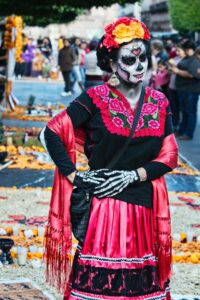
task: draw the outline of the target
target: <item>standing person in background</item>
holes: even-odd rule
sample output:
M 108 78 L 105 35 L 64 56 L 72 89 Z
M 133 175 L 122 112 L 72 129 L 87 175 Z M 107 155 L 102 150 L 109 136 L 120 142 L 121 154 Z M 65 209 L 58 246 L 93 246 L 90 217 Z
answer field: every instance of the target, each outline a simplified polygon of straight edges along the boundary
M 53 283 L 57 283 L 59 287 L 66 287 L 65 300 L 95 299 L 130 300 L 170 299 L 169 281 L 171 274 L 171 261 L 172 257 L 169 204 L 164 175 L 177 166 L 177 146 L 172 129 L 169 102 L 164 94 L 148 87 L 144 90 L 143 83 L 148 63 L 147 58 L 150 48 L 149 41 L 150 35 L 145 25 L 136 19 L 124 17 L 106 26 L 104 36 L 100 39 L 97 49 L 98 66 L 103 70 L 112 74 L 110 80 L 105 84 L 90 88 L 75 99 L 68 108 L 53 118 L 41 132 L 40 137 L 57 167 L 51 201 L 51 205 L 46 233 L 46 258 L 48 279 Z M 70 212 L 71 194 L 74 187 L 78 187 L 83 195 L 90 191 L 92 199 L 89 221 L 85 238 L 83 243 L 79 243 L 73 263 L 73 270 L 70 277 L 70 255 L 72 234 Z M 82 144 L 88 159 L 90 170 L 83 173 L 77 172 L 75 155 L 76 151 L 75 140 L 81 143 L 81 127 L 85 133 L 86 140 Z M 123 146 L 127 148 L 115 162 L 114 168 L 108 165 Z M 138 121 L 135 125 L 135 133 L 131 129 L 138 114 Z
M 176 75 L 176 79 L 175 84 L 178 94 L 180 104 L 181 114 L 181 118 L 180 125 L 178 130 L 179 140 L 189 140 L 193 139 L 194 132 L 196 127 L 197 119 L 197 105 L 200 92 L 200 74 L 198 74 L 198 70 L 200 67 L 200 62 L 195 55 L 195 45 L 193 41 L 188 40 L 183 43 L 182 47 L 187 55 L 175 66 L 171 68 L 172 72 Z
M 28 40 L 27 44 L 24 45 L 22 55 L 21 54 L 24 64 L 24 76 L 29 77 L 31 76 L 32 68 L 32 62 L 34 58 L 35 54 L 34 56 L 35 46 L 33 44 L 33 39 L 30 37 Z
M 89 46 L 90 52 L 85 55 L 85 61 L 86 77 L 85 86 L 86 88 L 101 84 L 103 84 L 103 80 L 102 78 L 103 74 L 102 70 L 98 67 L 97 62 L 97 58 L 96 51 L 98 43 L 98 41 L 94 40 L 90 42 Z
M 151 42 L 151 48 L 152 54 L 156 57 L 157 61 L 162 60 L 164 62 L 166 62 L 168 59 L 168 55 L 164 48 L 164 45 L 162 41 L 158 39 L 156 39 Z
M 168 66 L 167 62 L 160 60 L 159 60 L 157 64 L 158 65 L 158 69 L 155 75 L 153 75 L 152 80 L 152 87 L 161 91 L 168 97 L 169 92 L 168 92 L 169 74 L 168 70 Z
M 72 80 L 72 91 L 74 91 L 75 84 L 78 83 L 79 86 L 82 91 L 84 91 L 84 85 L 82 79 L 80 67 L 81 59 L 81 55 L 80 50 L 81 40 L 79 38 L 75 38 L 74 44 L 72 46 L 74 53 L 75 60 L 74 60 L 71 74 Z
M 52 45 L 50 40 L 49 37 L 45 37 L 43 40 L 43 42 L 41 46 L 41 51 L 45 58 L 48 59 L 49 59 L 52 53 Z
M 82 81 L 85 86 L 85 56 L 88 51 L 87 43 L 86 41 L 82 41 L 79 48 L 80 54 L 80 70 L 82 78 Z
M 170 105 L 172 113 L 172 121 L 174 129 L 175 135 L 179 134 L 178 133 L 178 129 L 180 120 L 180 105 L 177 91 L 175 83 L 176 79 L 176 74 L 171 72 L 170 74 L 169 91 L 169 97 Z M 176 67 L 180 60 L 184 58 L 186 56 L 185 52 L 182 47 L 182 45 L 180 42 L 176 47 L 176 56 L 172 59 L 171 57 L 168 62 L 169 66 L 169 70 L 170 72 L 172 67 Z
M 70 88 L 70 74 L 72 70 L 73 63 L 75 59 L 74 55 L 74 51 L 72 50 L 71 45 L 68 39 L 65 38 L 63 41 L 64 46 L 60 51 L 59 49 L 58 60 L 58 64 L 62 73 L 65 84 L 65 87 L 64 92 L 61 93 L 61 96 L 69 96 L 72 94 Z

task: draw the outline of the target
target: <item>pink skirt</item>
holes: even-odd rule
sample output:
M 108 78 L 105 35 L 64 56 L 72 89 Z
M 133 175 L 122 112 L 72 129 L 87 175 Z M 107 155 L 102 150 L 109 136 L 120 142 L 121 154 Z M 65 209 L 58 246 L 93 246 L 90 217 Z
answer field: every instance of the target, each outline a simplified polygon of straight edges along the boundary
M 168 283 L 166 283 L 164 290 L 160 288 L 158 279 L 157 262 L 158 258 L 155 255 L 153 241 L 153 210 L 143 206 L 135 205 L 111 198 L 107 198 L 100 200 L 93 198 L 91 214 L 85 241 L 83 247 L 78 247 L 73 266 L 72 283 L 70 296 L 65 296 L 64 300 L 83 300 L 87 299 L 94 300 L 102 299 L 123 300 L 147 299 L 151 300 L 170 299 Z

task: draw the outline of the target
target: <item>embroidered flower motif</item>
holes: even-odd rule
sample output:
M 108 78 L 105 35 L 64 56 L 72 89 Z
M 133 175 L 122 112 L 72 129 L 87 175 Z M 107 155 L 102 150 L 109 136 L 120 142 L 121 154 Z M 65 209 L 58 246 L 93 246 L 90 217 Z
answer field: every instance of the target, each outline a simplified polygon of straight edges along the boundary
M 158 100 L 160 100 L 166 98 L 166 97 L 162 92 L 155 90 L 151 90 L 151 94 L 150 95 L 153 99 L 157 101 Z
M 105 97 L 109 95 L 109 90 L 107 86 L 108 85 L 98 85 L 100 86 L 96 86 L 95 89 L 95 90 L 97 94 L 98 95 L 102 97 Z
M 130 125 L 131 127 L 133 123 L 133 116 L 129 116 L 127 119 L 127 121 Z
M 108 131 L 112 134 L 116 134 L 124 136 L 129 136 L 131 128 L 133 123 L 135 111 L 132 110 L 129 103 L 127 99 L 115 89 L 107 85 L 103 86 L 100 86 L 88 89 L 87 93 L 92 98 L 93 102 L 100 110 L 102 119 Z M 169 104 L 167 99 L 162 93 L 158 92 L 163 99 L 155 100 L 151 95 L 151 89 L 146 87 L 146 91 L 143 104 L 142 109 L 135 132 L 134 137 L 151 136 L 162 136 L 164 133 L 166 113 L 166 108 Z M 154 93 L 155 96 L 159 94 Z M 98 94 L 102 94 L 101 96 Z
M 139 121 L 138 119 L 138 123 L 136 129 L 138 130 L 143 127 L 144 127 L 144 121 L 143 117 L 140 116 Z
M 122 119 L 118 117 L 114 117 L 112 120 L 113 123 L 118 127 L 123 127 L 124 123 Z
M 148 126 L 154 129 L 159 129 L 160 127 L 160 125 L 158 121 L 154 120 L 150 120 L 149 122 L 148 120 Z
M 126 109 L 122 102 L 117 99 L 110 99 L 109 107 L 111 111 L 112 110 L 114 112 L 119 113 L 123 113 L 127 110 Z
M 144 104 L 143 105 L 142 110 L 142 114 L 145 115 L 153 115 L 156 111 L 157 113 L 158 107 L 158 106 L 152 103 L 146 103 Z

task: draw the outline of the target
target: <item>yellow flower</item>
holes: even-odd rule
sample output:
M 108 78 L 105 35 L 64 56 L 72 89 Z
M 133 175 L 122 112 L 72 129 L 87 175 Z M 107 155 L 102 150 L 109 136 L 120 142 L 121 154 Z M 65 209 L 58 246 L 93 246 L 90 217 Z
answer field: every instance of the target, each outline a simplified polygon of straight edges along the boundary
M 140 26 L 142 25 L 134 21 L 133 20 L 130 24 L 130 26 L 134 32 L 134 38 L 138 38 L 143 39 L 144 35 L 144 30 L 142 26 Z
M 130 42 L 134 37 L 133 38 L 133 33 L 131 27 L 124 24 L 118 24 L 120 25 L 116 26 L 112 33 L 115 37 L 114 40 L 119 44 L 121 44 L 125 42 Z
M 116 26 L 112 33 L 115 37 L 114 40 L 119 44 L 126 43 L 124 42 L 129 42 L 134 39 L 136 38 L 141 39 L 143 39 L 144 35 L 144 30 L 140 24 L 134 21 L 133 20 L 130 24 L 130 26 L 128 26 L 124 24 L 120 24 Z

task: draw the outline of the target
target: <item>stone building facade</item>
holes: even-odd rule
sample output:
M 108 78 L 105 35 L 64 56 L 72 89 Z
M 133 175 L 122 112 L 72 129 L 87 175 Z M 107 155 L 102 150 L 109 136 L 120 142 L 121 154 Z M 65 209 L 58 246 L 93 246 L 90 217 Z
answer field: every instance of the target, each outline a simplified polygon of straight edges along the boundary
M 141 18 L 143 22 L 147 25 L 150 30 L 150 31 L 159 32 L 168 32 L 172 31 L 172 28 L 170 20 L 170 16 L 168 10 L 168 5 L 167 0 L 143 0 L 141 6 Z

